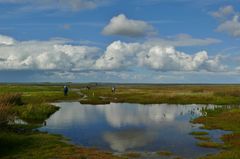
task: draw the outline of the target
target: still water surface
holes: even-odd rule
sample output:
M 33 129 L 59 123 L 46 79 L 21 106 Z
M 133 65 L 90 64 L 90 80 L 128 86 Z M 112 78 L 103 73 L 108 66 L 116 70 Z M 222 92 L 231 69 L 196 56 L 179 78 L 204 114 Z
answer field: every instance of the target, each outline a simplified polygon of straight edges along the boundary
M 204 148 L 196 146 L 197 140 L 192 136 L 188 134 L 193 131 L 204 131 L 199 129 L 199 125 L 189 123 L 190 120 L 201 115 L 201 109 L 206 106 L 200 105 L 172 105 L 164 104 L 146 105 L 136 104 L 116 103 L 112 103 L 108 105 L 100 105 L 96 106 L 90 105 L 82 105 L 77 102 L 64 102 L 55 104 L 62 108 L 46 121 L 47 125 L 39 129 L 42 131 L 46 131 L 50 133 L 59 134 L 63 135 L 71 140 L 72 143 L 79 145 L 90 147 L 94 147 L 115 152 L 125 152 L 130 151 L 145 152 L 166 151 L 170 151 L 177 155 L 187 158 L 194 158 L 211 153 L 215 153 L 219 150 L 214 149 Z M 219 142 L 219 137 L 226 132 L 219 130 L 211 130 L 213 131 L 208 131 L 213 140 Z M 212 110 L 215 106 L 208 106 Z

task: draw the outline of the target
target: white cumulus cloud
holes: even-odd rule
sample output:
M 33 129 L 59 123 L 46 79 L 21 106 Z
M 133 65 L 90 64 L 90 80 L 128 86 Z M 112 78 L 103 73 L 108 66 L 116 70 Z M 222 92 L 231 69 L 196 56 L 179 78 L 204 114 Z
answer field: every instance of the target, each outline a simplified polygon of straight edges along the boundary
M 213 12 L 212 15 L 217 18 L 220 19 L 220 23 L 216 30 L 216 31 L 220 32 L 224 32 L 230 35 L 231 36 L 236 37 L 240 37 L 240 19 L 239 21 L 240 12 L 235 11 L 233 7 L 234 6 L 227 6 L 220 8 L 217 12 Z
M 179 51 L 173 46 L 169 46 L 158 43 L 152 43 L 148 41 L 141 43 L 128 43 L 120 41 L 113 41 L 102 53 L 101 49 L 93 46 L 83 45 L 70 45 L 71 41 L 66 39 L 52 39 L 45 41 L 18 41 L 11 37 L 4 36 L 0 36 L 0 70 L 26 70 L 57 71 L 68 73 L 75 72 L 89 72 L 93 71 L 95 72 L 104 71 L 109 72 L 131 70 L 134 68 L 147 68 L 151 70 L 162 71 L 196 72 L 201 71 L 213 72 L 226 71 L 227 67 L 222 62 L 220 56 L 209 56 L 206 51 L 201 51 L 194 54 L 190 54 Z M 125 74 L 118 74 L 123 78 L 128 78 L 129 76 Z
M 0 36 L 0 45 L 10 45 L 14 44 L 15 40 L 12 38 L 7 36 L 1 35 Z
M 154 28 L 149 24 L 145 22 L 140 20 L 135 20 L 129 19 L 123 14 L 121 14 L 112 18 L 107 26 L 105 26 L 102 32 L 105 35 L 116 35 L 132 37 L 137 37 L 144 36 L 148 35 L 155 34 Z
M 141 65 L 145 65 L 152 69 L 164 71 L 199 71 L 203 70 L 212 72 L 217 71 L 223 71 L 227 68 L 221 64 L 218 59 L 210 59 L 206 51 L 201 51 L 193 55 L 185 54 L 187 53 L 177 51 L 175 48 L 171 47 L 154 46 L 148 50 L 138 55 L 139 60 Z
M 75 46 L 64 44 L 68 41 L 62 39 L 58 40 L 59 39 L 54 39 L 47 41 L 21 41 L 23 42 L 12 40 L 16 42 L 9 45 L 4 45 L 0 46 L 0 70 L 7 70 L 11 69 L 16 70 L 20 70 L 24 69 L 31 70 L 67 70 L 69 71 L 86 69 L 86 68 L 91 66 L 95 62 L 92 57 L 98 53 L 99 49 L 95 47 L 83 46 Z
M 124 43 L 120 41 L 115 41 L 108 46 L 105 52 L 96 62 L 96 67 L 97 69 L 110 70 L 117 69 L 121 68 L 126 67 L 133 64 L 132 63 L 137 59 L 131 58 L 131 57 L 135 56 L 136 52 L 140 51 L 140 44 L 136 43 Z
M 206 51 L 202 51 L 192 55 L 183 52 L 177 51 L 174 47 L 170 46 L 159 45 L 154 43 L 125 43 L 120 41 L 116 41 L 109 45 L 105 52 L 96 62 L 96 68 L 102 70 L 114 70 L 123 69 L 129 66 L 147 67 L 150 69 L 161 71 L 199 71 L 203 70 L 213 72 L 221 71 L 225 71 L 226 67 L 220 63 L 219 58 L 213 58 L 209 57 Z

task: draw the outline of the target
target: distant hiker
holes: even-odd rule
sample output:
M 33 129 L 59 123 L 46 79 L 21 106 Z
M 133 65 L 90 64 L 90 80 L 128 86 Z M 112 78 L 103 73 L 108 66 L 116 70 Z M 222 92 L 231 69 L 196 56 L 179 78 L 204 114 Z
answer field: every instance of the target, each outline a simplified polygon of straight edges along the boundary
M 112 86 L 112 93 L 115 93 L 116 89 L 115 86 Z
M 68 88 L 65 84 L 64 89 L 64 95 L 67 96 L 68 94 Z

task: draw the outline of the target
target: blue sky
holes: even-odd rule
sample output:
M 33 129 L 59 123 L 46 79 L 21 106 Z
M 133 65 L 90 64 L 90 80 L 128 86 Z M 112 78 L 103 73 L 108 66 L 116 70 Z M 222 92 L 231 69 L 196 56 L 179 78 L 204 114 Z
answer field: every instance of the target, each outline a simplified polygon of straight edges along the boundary
M 122 82 L 161 83 L 240 83 L 240 78 L 240 15 L 239 0 L 203 0 L 198 2 L 193 0 L 108 0 L 34 0 L 0 0 L 0 82 L 65 82 L 69 81 L 76 82 Z

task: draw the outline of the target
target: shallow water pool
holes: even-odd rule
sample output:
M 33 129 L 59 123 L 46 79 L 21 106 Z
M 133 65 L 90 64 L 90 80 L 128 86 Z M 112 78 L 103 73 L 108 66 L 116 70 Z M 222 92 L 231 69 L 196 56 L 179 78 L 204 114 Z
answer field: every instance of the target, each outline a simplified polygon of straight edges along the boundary
M 202 108 L 207 107 L 202 105 L 173 105 L 163 104 L 145 105 L 137 104 L 113 103 L 106 105 L 83 105 L 77 102 L 65 102 L 61 103 L 56 103 L 61 109 L 50 117 L 46 122 L 46 125 L 39 130 L 56 134 L 60 134 L 70 139 L 72 143 L 83 146 L 90 147 L 94 147 L 119 153 L 122 153 L 130 151 L 143 152 L 169 151 L 176 155 L 186 158 L 194 158 L 211 153 L 215 153 L 219 150 L 200 147 L 196 145 L 198 141 L 191 135 L 188 134 L 193 131 L 207 131 L 198 129 L 201 125 L 189 123 L 190 120 L 199 116 L 202 115 L 201 110 Z M 211 130 L 213 131 L 208 131 L 213 141 L 220 142 L 219 137 L 227 132 L 219 130 Z M 214 109 L 215 106 L 209 105 L 208 109 Z

